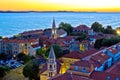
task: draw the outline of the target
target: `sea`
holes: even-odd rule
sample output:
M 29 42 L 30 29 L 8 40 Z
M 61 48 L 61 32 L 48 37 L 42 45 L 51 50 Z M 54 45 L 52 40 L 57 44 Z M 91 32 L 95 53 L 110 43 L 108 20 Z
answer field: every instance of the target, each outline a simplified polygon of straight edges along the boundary
M 58 26 L 61 22 L 71 23 L 70 24 L 74 27 L 75 27 L 79 25 L 84 24 L 88 26 L 89 27 L 91 27 L 92 23 L 97 22 L 101 23 L 103 26 L 104 27 L 108 26 L 106 25 L 111 25 L 113 29 L 117 27 L 120 27 L 120 13 L 110 13 L 94 12 L 41 12 L 39 13 L 0 13 L 0 36 L 9 37 L 13 36 L 14 35 L 18 34 L 25 31 L 40 29 L 51 28 L 53 19 L 54 17 L 56 24 L 57 28 Z

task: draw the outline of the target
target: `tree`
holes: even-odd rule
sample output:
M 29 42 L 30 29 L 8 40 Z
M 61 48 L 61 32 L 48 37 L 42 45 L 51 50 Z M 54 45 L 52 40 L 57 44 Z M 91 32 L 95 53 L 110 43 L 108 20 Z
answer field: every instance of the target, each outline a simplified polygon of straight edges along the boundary
M 94 45 L 94 48 L 98 49 L 102 47 L 103 46 L 102 43 L 103 39 L 100 39 L 96 40 L 96 41 Z
M 57 44 L 53 44 L 49 47 L 46 53 L 46 57 L 48 57 L 50 51 L 50 47 L 52 46 L 54 50 L 56 58 L 57 57 L 58 58 L 62 56 L 63 56 L 63 51 L 59 45 Z
M 32 60 L 34 61 L 30 61 L 28 64 L 27 63 L 23 69 L 23 74 L 24 76 L 29 78 L 29 80 L 33 80 L 32 79 L 36 80 L 40 80 L 40 76 L 39 72 L 40 70 L 39 65 L 36 60 Z
M 96 49 L 100 49 L 102 47 L 108 47 L 118 43 L 119 41 L 120 43 L 120 38 L 116 37 L 111 37 L 113 38 L 108 38 L 100 39 L 96 40 L 96 41 L 94 45 L 94 46 Z
M 5 72 L 9 72 L 10 71 L 10 67 L 6 66 L 3 66 L 0 68 L 4 69 Z
M 78 35 L 80 36 L 75 39 L 81 41 L 86 39 L 86 34 L 80 33 L 82 34 Z
M 0 36 L 0 39 L 2 39 L 2 36 Z
M 32 59 L 33 59 L 33 57 L 28 55 L 26 55 L 23 53 L 19 53 L 17 56 L 18 60 L 21 60 L 25 62 L 26 63 Z
M 3 78 L 5 75 L 6 74 L 4 69 L 1 67 L 0 68 L 0 78 Z
M 66 31 L 68 35 L 73 31 L 73 26 L 72 28 L 71 24 L 62 22 L 59 24 L 59 29 L 62 29 Z
M 103 25 L 97 22 L 94 22 L 91 27 L 93 30 L 93 31 L 98 32 L 103 32 L 104 28 L 101 26 Z
M 36 54 L 44 57 L 45 58 L 46 58 L 45 53 L 46 55 L 46 49 L 43 47 L 39 49 L 36 51 Z
M 106 28 L 105 30 L 104 28 L 104 33 L 107 34 L 116 34 L 116 32 L 113 28 L 112 30 L 112 27 L 108 25 Z
M 0 60 L 6 59 L 7 55 L 5 53 L 1 53 L 0 56 Z

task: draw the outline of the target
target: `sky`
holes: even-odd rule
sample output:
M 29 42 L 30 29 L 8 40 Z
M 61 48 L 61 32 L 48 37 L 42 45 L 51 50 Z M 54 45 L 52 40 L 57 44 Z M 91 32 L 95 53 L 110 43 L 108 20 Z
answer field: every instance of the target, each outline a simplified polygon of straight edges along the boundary
M 89 11 L 104 12 L 120 12 L 120 0 L 0 0 L 0 10 L 5 11 L 9 10 L 14 11 L 31 11 L 29 10 L 34 11 Z

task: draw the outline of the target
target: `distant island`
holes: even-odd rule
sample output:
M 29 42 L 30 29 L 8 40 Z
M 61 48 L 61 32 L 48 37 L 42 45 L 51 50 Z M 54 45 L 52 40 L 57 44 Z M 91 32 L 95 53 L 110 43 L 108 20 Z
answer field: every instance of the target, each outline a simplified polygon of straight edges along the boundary
M 78 12 L 85 13 L 89 13 L 87 12 L 89 11 L 0 11 L 0 13 L 39 13 L 44 12 L 42 13 L 47 12 L 45 13 L 50 12 Z M 94 12 L 89 12 L 90 13 L 97 13 L 93 11 Z

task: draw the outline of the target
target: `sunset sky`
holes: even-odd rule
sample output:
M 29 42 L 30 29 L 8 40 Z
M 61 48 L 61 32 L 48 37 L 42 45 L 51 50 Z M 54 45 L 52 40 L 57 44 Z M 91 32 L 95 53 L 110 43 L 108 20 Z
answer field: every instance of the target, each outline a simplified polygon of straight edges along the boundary
M 21 11 L 30 11 L 28 10 L 37 11 L 65 11 L 63 10 L 68 11 L 90 11 L 105 12 L 120 12 L 120 0 L 0 0 L 0 10 L 7 11 L 5 10 Z

